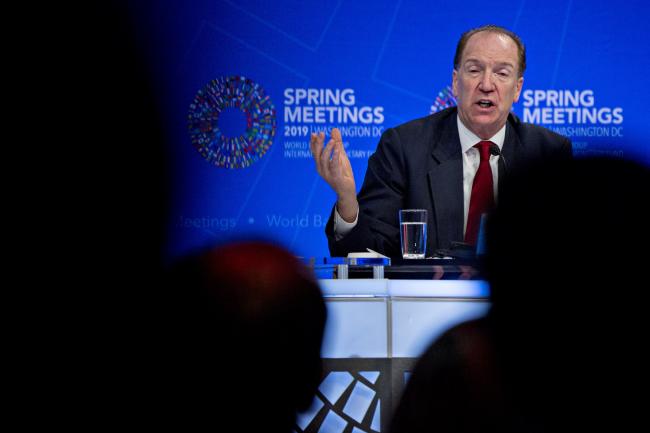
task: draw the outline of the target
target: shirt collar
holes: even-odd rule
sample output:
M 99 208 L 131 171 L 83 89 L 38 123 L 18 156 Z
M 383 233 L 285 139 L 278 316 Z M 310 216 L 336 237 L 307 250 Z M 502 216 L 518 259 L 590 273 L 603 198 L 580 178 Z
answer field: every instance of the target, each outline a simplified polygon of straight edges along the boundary
M 464 153 L 466 152 L 475 145 L 479 142 L 484 141 L 471 131 L 462 123 L 461 119 L 457 115 L 457 122 L 459 135 L 462 151 Z M 506 124 L 492 137 L 488 140 L 494 143 L 499 147 L 499 150 L 502 150 L 503 145 L 505 138 Z

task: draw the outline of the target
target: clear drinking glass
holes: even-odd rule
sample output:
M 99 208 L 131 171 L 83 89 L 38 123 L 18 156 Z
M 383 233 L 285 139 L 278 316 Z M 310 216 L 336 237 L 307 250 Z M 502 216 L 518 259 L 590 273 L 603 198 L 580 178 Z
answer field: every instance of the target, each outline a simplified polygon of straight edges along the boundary
M 421 259 L 425 258 L 427 233 L 427 210 L 423 209 L 404 209 L 399 211 L 400 229 L 400 236 L 402 256 L 405 259 Z

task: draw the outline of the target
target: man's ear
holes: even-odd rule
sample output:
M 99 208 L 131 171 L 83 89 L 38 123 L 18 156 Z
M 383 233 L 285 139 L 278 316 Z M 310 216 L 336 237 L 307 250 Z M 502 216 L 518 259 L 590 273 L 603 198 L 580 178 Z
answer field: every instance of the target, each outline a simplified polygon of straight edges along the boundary
M 517 83 L 516 92 L 514 98 L 514 102 L 518 102 L 523 85 L 524 78 L 523 77 L 519 77 L 517 81 Z

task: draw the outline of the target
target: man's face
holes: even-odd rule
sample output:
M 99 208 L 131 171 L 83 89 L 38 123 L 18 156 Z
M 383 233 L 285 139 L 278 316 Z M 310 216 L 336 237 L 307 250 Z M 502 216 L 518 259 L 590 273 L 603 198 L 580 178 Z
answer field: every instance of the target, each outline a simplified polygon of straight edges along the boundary
M 484 31 L 472 35 L 465 46 L 458 69 L 453 71 L 453 91 L 457 101 L 459 116 L 464 125 L 482 139 L 488 139 L 498 132 L 505 123 L 513 103 L 518 100 L 523 84 L 523 77 L 518 77 L 518 55 L 516 43 L 507 36 L 490 32 Z

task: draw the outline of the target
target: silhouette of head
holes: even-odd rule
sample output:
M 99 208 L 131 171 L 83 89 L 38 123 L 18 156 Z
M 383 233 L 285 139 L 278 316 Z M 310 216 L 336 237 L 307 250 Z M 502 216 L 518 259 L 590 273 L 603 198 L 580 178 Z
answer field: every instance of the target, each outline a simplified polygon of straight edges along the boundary
M 646 307 L 636 300 L 644 283 L 650 232 L 644 225 L 647 192 L 650 187 L 650 170 L 638 164 L 620 159 L 587 158 L 559 162 L 533 168 L 509 182 L 502 192 L 497 210 L 488 222 L 487 241 L 486 275 L 491 285 L 493 306 L 490 315 L 494 323 L 507 383 L 518 405 L 551 428 L 564 416 L 564 428 L 613 425 L 633 418 L 635 404 L 629 389 L 645 375 L 643 348 L 640 344 Z
M 320 351 L 326 317 L 325 305 L 319 288 L 306 267 L 284 249 L 261 242 L 249 242 L 212 249 L 189 257 L 176 264 L 170 273 L 169 281 L 174 309 L 178 315 L 174 341 L 179 349 L 180 385 L 192 403 L 188 411 L 198 418 L 210 417 L 219 427 L 236 426 L 240 430 L 253 430 L 262 426 L 265 431 L 289 431 L 295 419 L 295 411 L 306 409 L 311 402 L 321 378 Z
M 552 308 L 556 312 L 563 308 L 556 300 L 559 295 L 569 309 L 586 298 L 607 295 L 608 291 L 624 282 L 633 284 L 644 261 L 639 249 L 647 248 L 650 237 L 650 230 L 643 229 L 645 199 L 649 184 L 649 170 L 639 164 L 621 159 L 585 158 L 565 161 L 558 161 L 531 168 L 506 184 L 500 196 L 498 208 L 489 222 L 487 233 L 488 254 L 487 263 L 487 277 L 493 287 L 493 305 L 513 312 L 522 311 L 529 307 L 536 309 Z

